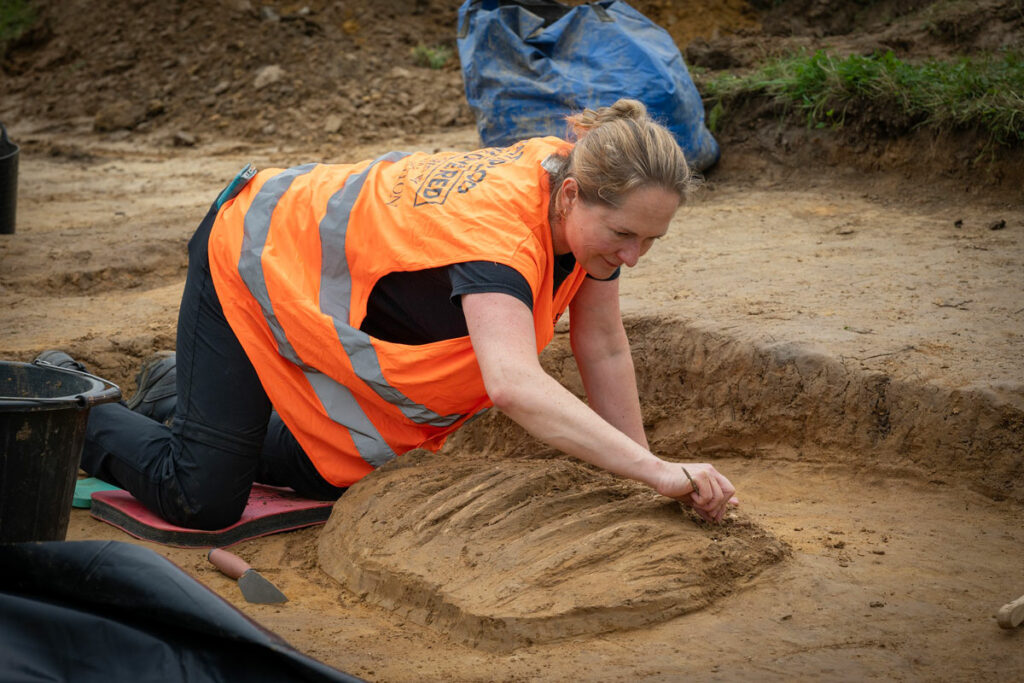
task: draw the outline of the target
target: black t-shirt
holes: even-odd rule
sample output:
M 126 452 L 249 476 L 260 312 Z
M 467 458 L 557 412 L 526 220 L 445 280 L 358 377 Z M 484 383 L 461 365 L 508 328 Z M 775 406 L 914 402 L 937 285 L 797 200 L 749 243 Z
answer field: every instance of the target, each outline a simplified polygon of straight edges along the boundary
M 390 273 L 376 283 L 367 302 L 367 314 L 359 329 L 376 338 L 401 344 L 418 345 L 465 336 L 468 332 L 461 306 L 461 295 L 473 293 L 498 292 L 513 295 L 532 310 L 533 300 L 529 283 L 518 271 L 506 265 L 487 261 L 475 261 L 422 270 Z M 552 296 L 570 275 L 576 264 L 574 256 L 570 253 L 556 257 Z M 617 269 L 608 281 L 620 275 Z

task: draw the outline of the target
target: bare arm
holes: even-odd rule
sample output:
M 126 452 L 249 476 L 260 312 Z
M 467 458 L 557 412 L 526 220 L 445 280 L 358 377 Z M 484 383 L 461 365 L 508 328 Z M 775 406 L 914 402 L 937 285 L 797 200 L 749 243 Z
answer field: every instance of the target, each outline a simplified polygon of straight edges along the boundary
M 633 362 L 627 336 L 623 327 L 618 302 L 618 280 L 600 281 L 587 278 L 571 302 L 571 344 L 591 408 L 607 421 L 645 448 L 649 448 L 644 430 Z
M 537 358 L 532 315 L 525 305 L 513 297 L 497 293 L 463 295 L 462 303 L 470 335 L 489 397 L 498 408 L 536 437 L 568 454 L 619 475 L 643 482 L 662 494 L 692 505 L 708 521 L 720 521 L 734 492 L 731 483 L 707 463 L 686 464 L 700 490 L 696 496 L 680 465 L 661 460 L 642 445 L 589 408 L 544 371 Z

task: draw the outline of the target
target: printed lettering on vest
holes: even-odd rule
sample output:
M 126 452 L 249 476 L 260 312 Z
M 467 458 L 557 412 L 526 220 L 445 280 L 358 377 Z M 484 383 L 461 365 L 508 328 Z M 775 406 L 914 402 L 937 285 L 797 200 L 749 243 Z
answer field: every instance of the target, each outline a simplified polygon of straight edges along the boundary
M 390 192 L 390 195 L 388 199 L 384 204 L 388 206 L 394 206 L 401 198 L 404 191 L 409 170 L 407 165 L 401 172 Z
M 414 206 L 420 206 L 430 204 L 444 204 L 453 189 L 458 193 L 467 193 L 485 180 L 488 169 L 498 165 L 516 161 L 524 155 L 525 143 L 520 143 L 510 148 L 490 148 L 476 152 L 460 154 L 439 158 L 435 156 L 421 162 L 414 164 L 415 168 L 403 172 L 392 187 L 387 204 L 392 205 L 400 199 L 406 188 L 407 184 L 415 187 Z

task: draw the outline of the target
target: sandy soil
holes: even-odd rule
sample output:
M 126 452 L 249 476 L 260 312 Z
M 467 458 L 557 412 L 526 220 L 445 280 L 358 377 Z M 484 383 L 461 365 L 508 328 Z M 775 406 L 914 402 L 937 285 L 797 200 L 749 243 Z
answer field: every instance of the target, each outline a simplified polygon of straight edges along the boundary
M 298 648 L 350 673 L 381 680 L 473 680 L 546 678 L 647 679 L 821 676 L 956 679 L 1024 675 L 1020 635 L 996 628 L 994 612 L 1024 590 L 1019 560 L 1024 536 L 1020 473 L 1021 417 L 1022 211 L 994 200 L 909 196 L 874 179 L 871 187 L 798 184 L 782 169 L 778 181 L 750 180 L 724 166 L 693 205 L 680 214 L 669 238 L 622 282 L 651 441 L 665 456 L 685 458 L 687 448 L 715 461 L 737 484 L 744 504 L 722 529 L 709 528 L 631 485 L 586 470 L 563 461 L 496 414 L 470 427 L 441 455 L 414 453 L 369 477 L 340 502 L 330 526 L 246 542 L 235 549 L 291 596 L 285 607 L 247 606 L 231 583 L 206 565 L 203 552 L 152 546 Z M 23 159 L 19 231 L 2 242 L 3 357 L 27 360 L 42 348 L 65 347 L 131 392 L 137 361 L 155 349 L 172 347 L 185 241 L 217 185 L 245 162 L 298 161 L 303 150 L 267 151 L 233 144 L 206 154 L 96 142 L 88 159 Z M 550 371 L 580 390 L 562 333 L 543 358 Z M 132 539 L 77 510 L 67 537 Z M 472 146 L 473 129 L 420 140 L 420 148 Z M 440 501 L 452 507 L 433 525 L 422 524 L 421 513 Z M 987 224 L 998 216 L 1009 227 L 993 232 Z
M 724 158 L 657 248 L 622 280 L 624 311 L 653 449 L 671 459 L 709 458 L 736 483 L 743 504 L 722 527 L 710 527 L 641 488 L 571 462 L 532 440 L 500 414 L 487 415 L 456 436 L 441 454 L 411 453 L 369 476 L 341 499 L 328 526 L 257 539 L 232 548 L 290 596 L 285 606 L 249 606 L 232 583 L 207 564 L 204 551 L 150 545 L 266 627 L 327 664 L 371 680 L 780 680 L 784 679 L 1013 680 L 1024 678 L 1024 629 L 1001 631 L 994 622 L 997 608 L 1024 593 L 1024 239 L 1024 207 L 1018 187 L 980 173 L 949 173 L 956 160 L 917 137 L 861 148 L 840 145 L 823 132 L 791 130 L 755 119 L 722 133 Z M 219 187 L 249 160 L 263 166 L 360 159 L 392 149 L 469 149 L 477 137 L 459 110 L 426 133 L 408 123 L 380 127 L 372 139 L 323 132 L 315 107 L 286 115 L 315 121 L 292 137 L 258 134 L 276 121 L 225 110 L 219 117 L 242 116 L 256 133 L 231 135 L 171 104 L 139 129 L 97 130 L 98 101 L 76 113 L 58 109 L 59 83 L 25 85 L 0 107 L 14 139 L 23 143 L 17 234 L 0 237 L 0 358 L 28 360 L 44 348 L 65 348 L 132 394 L 137 364 L 154 350 L 172 348 L 188 238 Z M 736 60 L 768 47 L 751 6 L 730 2 L 706 18 L 715 26 L 694 49 L 731 47 Z M 77 48 L 55 27 L 56 37 L 14 57 L 27 78 L 47 53 L 73 63 Z M 576 392 L 581 391 L 563 328 L 542 358 L 546 368 Z M 138 541 L 76 509 L 67 538 Z M 208 89 L 222 77 L 211 58 L 192 74 Z M 648 8 L 677 32 L 685 22 L 663 2 Z M 195 146 L 173 145 L 170 137 L 184 124 L 201 137 Z M 874 34 L 875 43 L 896 40 L 892 27 Z M 362 15 L 334 9 L 337 25 Z M 984 33 L 964 31 L 959 39 L 984 43 Z M 795 3 L 820 13 L 823 2 Z M 810 42 L 807 33 L 779 39 Z

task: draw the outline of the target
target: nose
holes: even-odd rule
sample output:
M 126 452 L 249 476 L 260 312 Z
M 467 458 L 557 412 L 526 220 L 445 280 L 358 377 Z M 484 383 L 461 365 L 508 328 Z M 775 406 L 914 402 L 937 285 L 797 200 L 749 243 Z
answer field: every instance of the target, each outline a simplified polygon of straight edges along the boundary
M 629 267 L 635 266 L 641 256 L 645 251 L 637 241 L 631 241 L 629 244 L 619 249 L 616 255 L 619 260 Z

